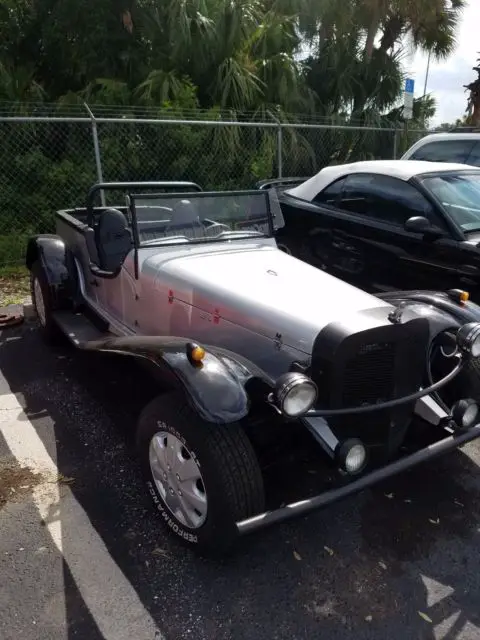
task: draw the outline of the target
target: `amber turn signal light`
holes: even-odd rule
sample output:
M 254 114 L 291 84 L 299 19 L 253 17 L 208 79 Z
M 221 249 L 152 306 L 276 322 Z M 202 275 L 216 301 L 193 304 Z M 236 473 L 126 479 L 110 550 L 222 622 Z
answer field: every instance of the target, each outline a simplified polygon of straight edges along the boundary
M 447 291 L 447 294 L 451 299 L 460 303 L 464 303 L 468 301 L 470 296 L 469 292 L 467 291 L 462 290 L 458 289 L 452 289 Z
M 191 363 L 196 365 L 201 364 L 206 354 L 205 349 L 197 344 L 193 343 L 188 343 L 186 349 L 188 358 Z
M 205 356 L 205 351 L 202 347 L 198 346 L 197 346 L 195 347 L 194 347 L 191 353 L 191 357 L 194 361 L 198 362 L 203 360 Z

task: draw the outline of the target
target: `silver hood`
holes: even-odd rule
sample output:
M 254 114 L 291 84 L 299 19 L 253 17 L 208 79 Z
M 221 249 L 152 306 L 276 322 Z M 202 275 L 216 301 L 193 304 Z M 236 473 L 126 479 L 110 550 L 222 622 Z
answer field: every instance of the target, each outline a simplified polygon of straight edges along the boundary
M 176 298 L 203 310 L 220 316 L 220 322 L 227 321 L 274 339 L 277 334 L 281 334 L 284 344 L 310 354 L 316 336 L 321 329 L 332 321 L 341 320 L 363 310 L 382 307 L 391 310 L 391 305 L 285 253 L 274 246 L 249 243 L 241 246 L 204 250 L 197 249 L 189 254 L 178 257 L 158 254 L 147 259 L 147 271 L 162 270 L 157 283 L 171 288 Z

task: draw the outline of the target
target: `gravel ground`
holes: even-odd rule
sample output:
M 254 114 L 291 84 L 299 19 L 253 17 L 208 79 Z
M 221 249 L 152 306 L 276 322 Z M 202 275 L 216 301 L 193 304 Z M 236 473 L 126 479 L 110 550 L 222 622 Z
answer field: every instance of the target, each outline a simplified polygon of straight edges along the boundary
M 5 267 L 0 266 L 0 306 L 4 305 L 17 304 L 30 301 L 30 296 L 29 273 L 25 267 Z
M 0 636 L 1 640 L 89 638 L 184 639 L 377 639 L 478 639 L 480 635 L 480 507 L 479 444 L 475 444 L 312 515 L 246 538 L 232 558 L 218 563 L 197 558 L 166 534 L 144 491 L 132 450 L 133 427 L 140 408 L 156 391 L 141 371 L 118 357 L 83 354 L 66 347 L 53 350 L 44 346 L 33 323 L 0 332 L 0 408 L 0 513 Z M 54 480 L 50 466 L 42 471 L 41 461 L 19 462 L 7 443 L 15 437 L 26 446 L 36 438 L 56 469 Z M 48 503 L 44 496 L 55 488 L 59 495 Z M 46 503 L 53 507 L 54 514 L 41 512 Z

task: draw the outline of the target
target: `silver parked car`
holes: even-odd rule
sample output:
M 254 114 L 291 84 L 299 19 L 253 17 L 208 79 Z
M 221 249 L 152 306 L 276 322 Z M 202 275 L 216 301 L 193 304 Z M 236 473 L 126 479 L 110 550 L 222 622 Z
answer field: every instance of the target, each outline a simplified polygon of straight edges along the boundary
M 40 235 L 30 238 L 25 259 L 31 274 L 33 300 L 45 338 L 53 341 L 64 333 L 76 347 L 89 351 L 116 352 L 146 363 L 159 380 L 159 395 L 143 409 L 136 427 L 138 452 L 148 490 L 168 529 L 187 544 L 203 552 L 227 551 L 239 535 L 316 509 L 480 436 L 478 405 L 465 386 L 471 380 L 474 390 L 480 346 L 480 307 L 468 301 L 468 292 L 395 292 L 375 297 L 299 260 L 278 249 L 273 234 L 284 223 L 273 191 L 204 192 L 194 183 L 105 183 L 92 186 L 84 208 L 57 211 L 55 235 Z M 302 500 L 267 508 L 260 448 L 271 448 L 286 432 L 306 434 L 319 448 L 321 464 L 334 472 L 339 485 Z M 105 203 L 118 193 L 115 207 Z

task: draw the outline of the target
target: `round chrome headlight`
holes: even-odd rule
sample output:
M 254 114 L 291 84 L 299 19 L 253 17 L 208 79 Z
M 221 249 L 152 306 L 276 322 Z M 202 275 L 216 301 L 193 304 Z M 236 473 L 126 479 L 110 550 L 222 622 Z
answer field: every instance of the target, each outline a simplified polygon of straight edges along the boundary
M 456 401 L 451 410 L 452 418 L 458 430 L 463 431 L 468 430 L 480 422 L 480 408 L 476 401 L 470 398 L 467 398 Z
M 314 382 L 307 376 L 298 372 L 291 372 L 281 376 L 276 383 L 274 393 L 275 403 L 282 413 L 290 417 L 297 417 L 307 412 L 315 403 L 317 396 L 317 388 Z
M 456 338 L 458 346 L 463 352 L 467 353 L 474 358 L 480 357 L 480 323 L 472 322 L 461 326 L 457 332 Z
M 337 463 L 341 469 L 349 475 L 353 475 L 361 473 L 364 469 L 367 463 L 367 451 L 365 445 L 358 439 L 352 438 L 339 443 L 335 452 L 335 456 Z

